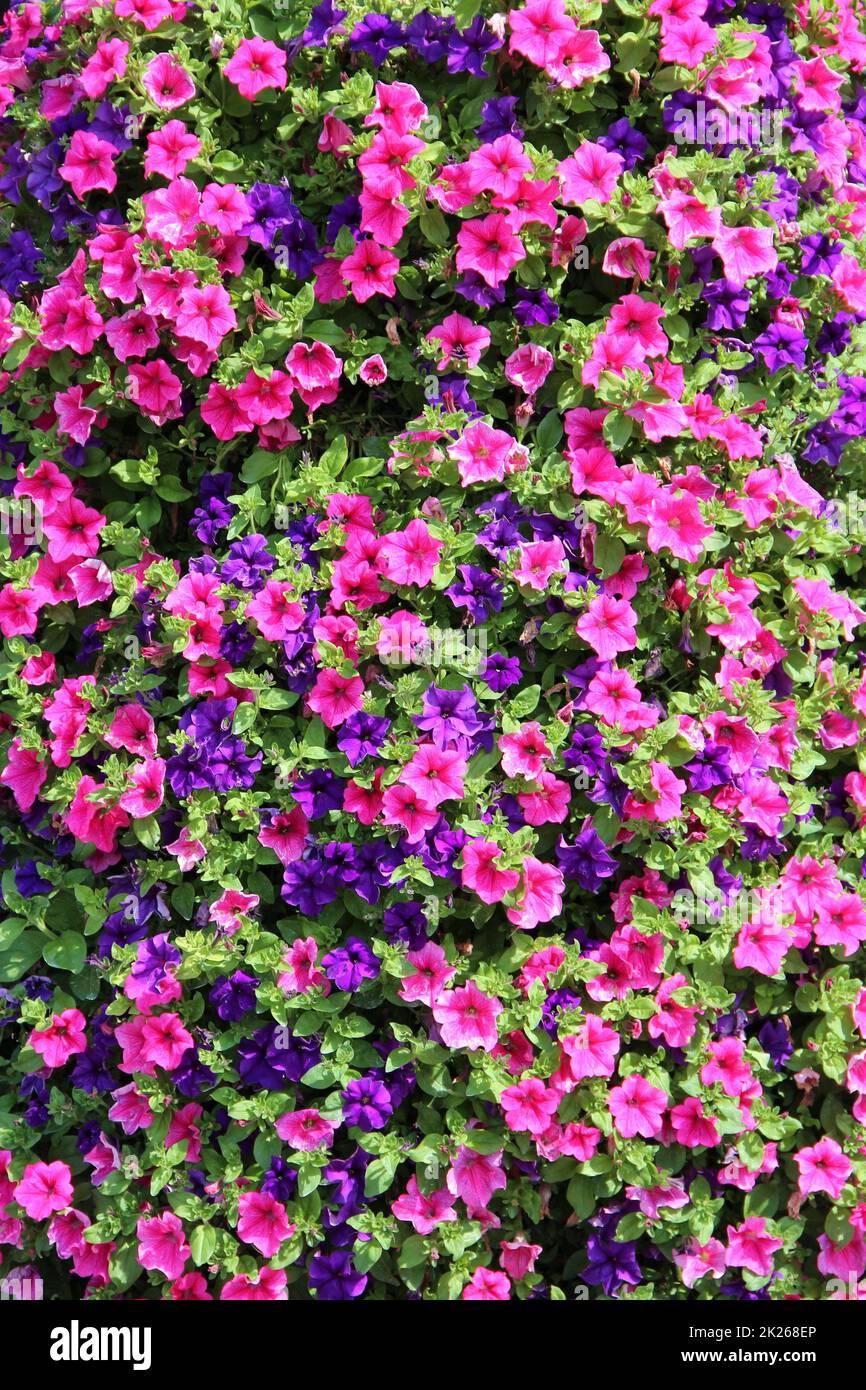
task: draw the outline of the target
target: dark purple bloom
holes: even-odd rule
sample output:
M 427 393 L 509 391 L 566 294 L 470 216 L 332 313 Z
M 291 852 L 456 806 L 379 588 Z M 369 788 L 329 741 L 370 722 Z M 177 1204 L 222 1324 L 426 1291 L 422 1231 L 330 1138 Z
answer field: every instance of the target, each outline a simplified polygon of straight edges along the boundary
M 345 1301 L 360 1297 L 365 1290 L 368 1280 L 366 1274 L 359 1274 L 352 1265 L 350 1255 L 344 1251 L 333 1251 L 329 1253 L 318 1252 L 312 1256 L 309 1266 L 309 1279 L 310 1287 L 315 1290 L 318 1299 L 332 1301 Z
M 572 846 L 561 837 L 556 850 L 557 860 L 566 880 L 576 880 L 581 888 L 596 893 L 604 880 L 612 875 L 617 870 L 617 862 L 608 852 L 601 838 L 591 826 L 587 825 L 577 837 Z
M 520 662 L 518 656 L 509 656 L 501 652 L 496 652 L 488 656 L 480 673 L 480 677 L 491 690 L 498 694 L 521 682 L 521 676 Z
M 391 721 L 384 717 L 379 717 L 363 712 L 357 712 L 349 717 L 338 730 L 337 744 L 353 768 L 366 758 L 379 752 L 391 726 Z
M 402 27 L 386 15 L 370 13 L 355 26 L 349 38 L 349 48 L 352 53 L 364 52 L 378 67 L 384 62 L 391 50 L 405 44 L 406 40 Z
M 372 980 L 378 977 L 381 967 L 379 959 L 365 941 L 355 937 L 350 937 L 343 946 L 327 954 L 322 960 L 322 966 L 327 976 L 339 989 L 353 993 L 359 989 L 366 980 Z
M 221 1019 L 232 1023 L 237 1022 L 247 1013 L 253 1010 L 256 1004 L 256 990 L 260 982 L 257 978 L 239 970 L 229 977 L 221 976 L 214 982 L 209 995 L 210 1001 Z
M 367 1133 L 384 1128 L 394 1109 L 388 1089 L 375 1077 L 363 1077 L 349 1082 L 341 1095 L 344 1125 L 356 1127 Z

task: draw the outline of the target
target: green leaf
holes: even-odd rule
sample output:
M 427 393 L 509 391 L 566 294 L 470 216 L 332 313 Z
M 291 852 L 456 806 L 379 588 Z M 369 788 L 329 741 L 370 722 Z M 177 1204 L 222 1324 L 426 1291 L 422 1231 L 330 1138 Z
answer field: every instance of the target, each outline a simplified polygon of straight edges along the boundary
M 0 982 L 9 983 L 17 980 L 41 957 L 45 938 L 42 933 L 35 931 L 25 931 L 10 948 L 0 953 Z
M 199 1225 L 191 1233 L 189 1242 L 192 1259 L 197 1266 L 207 1265 L 212 1259 L 216 1248 L 217 1232 L 210 1225 Z
M 555 409 L 549 411 L 543 418 L 536 431 L 536 443 L 540 451 L 545 454 L 549 454 L 555 451 L 563 436 L 563 425 L 559 413 Z
M 84 937 L 78 933 L 70 931 L 47 943 L 42 952 L 43 959 L 48 966 L 76 973 L 83 967 L 87 953 L 87 945 Z
M 566 1194 L 569 1205 L 580 1219 L 587 1219 L 595 1209 L 595 1196 L 591 1180 L 576 1174 L 569 1183 Z

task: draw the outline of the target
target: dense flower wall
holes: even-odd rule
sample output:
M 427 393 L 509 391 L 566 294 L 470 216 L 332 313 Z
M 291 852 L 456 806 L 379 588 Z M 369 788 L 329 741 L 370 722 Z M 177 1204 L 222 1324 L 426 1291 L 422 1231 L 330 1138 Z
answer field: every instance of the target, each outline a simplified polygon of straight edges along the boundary
M 866 29 L 852 1 L 580 0 L 339 7 L 294 1 L 55 0 L 12 6 L 0 36 L 0 812 L 3 916 L 0 920 L 0 1278 L 42 1280 L 47 1297 L 143 1299 L 818 1299 L 856 1292 L 866 1267 L 866 809 L 862 437 L 866 428 Z

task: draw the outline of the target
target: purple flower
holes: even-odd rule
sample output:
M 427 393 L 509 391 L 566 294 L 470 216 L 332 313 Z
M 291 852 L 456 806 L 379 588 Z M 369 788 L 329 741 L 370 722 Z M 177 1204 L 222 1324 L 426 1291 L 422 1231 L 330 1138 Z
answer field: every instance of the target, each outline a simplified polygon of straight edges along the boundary
M 495 35 L 481 15 L 476 15 L 466 30 L 453 32 L 449 35 L 448 44 L 447 69 L 450 73 L 467 72 L 476 77 L 483 78 L 487 75 L 484 63 L 490 54 L 502 47 L 503 40 Z
M 314 918 L 329 904 L 336 899 L 339 885 L 322 861 L 313 858 L 305 860 L 298 860 L 285 868 L 281 897 L 290 905 L 298 909 L 303 915 Z
M 337 744 L 353 768 L 366 758 L 379 752 L 391 726 L 391 720 L 363 712 L 359 712 L 350 716 L 339 729 L 337 736 Z
M 559 315 L 559 308 L 544 289 L 533 290 L 518 288 L 515 296 L 514 317 L 522 327 L 547 326 L 555 322 Z
M 341 1095 L 344 1122 L 347 1126 L 359 1128 L 362 1132 L 367 1133 L 384 1128 L 394 1109 L 389 1091 L 382 1082 L 374 1077 L 365 1077 L 350 1081 Z
M 252 1011 L 256 1004 L 256 990 L 260 983 L 258 979 L 238 969 L 229 977 L 221 976 L 214 982 L 209 995 L 210 1001 L 221 1020 L 232 1023 L 237 1022 L 247 1013 Z
M 351 52 L 364 52 L 378 67 L 384 62 L 391 50 L 404 44 L 406 40 L 404 33 L 400 26 L 386 15 L 370 13 L 355 26 L 349 38 L 349 48 Z
M 501 652 L 496 652 L 488 656 L 480 673 L 480 677 L 491 690 L 498 694 L 521 682 L 520 659 L 516 656 L 509 656 Z
M 365 941 L 355 937 L 350 937 L 343 946 L 327 954 L 322 960 L 322 966 L 327 976 L 339 989 L 352 993 L 356 992 L 366 980 L 376 979 L 380 973 L 381 965 L 379 959 Z
M 800 330 L 789 324 L 778 322 L 771 325 L 752 342 L 752 347 L 761 355 L 768 370 L 774 373 L 778 372 L 789 365 L 798 371 L 804 370 L 808 340 Z
M 332 1301 L 345 1301 L 360 1297 L 365 1290 L 368 1280 L 367 1275 L 358 1273 L 352 1265 L 350 1255 L 344 1251 L 335 1251 L 328 1253 L 317 1252 L 312 1256 L 309 1266 L 309 1279 L 310 1287 L 315 1290 L 318 1299 Z
M 245 590 L 259 590 L 276 567 L 276 559 L 268 551 L 266 538 L 259 534 L 253 534 L 233 542 L 229 547 L 228 558 L 221 567 L 220 576 L 223 583 L 230 584 Z
M 500 612 L 503 606 L 504 588 L 482 569 L 472 565 L 460 565 L 457 570 L 461 578 L 444 591 L 456 608 L 466 608 L 475 624 L 487 621 L 493 612 Z
M 482 107 L 482 120 L 476 131 L 478 139 L 483 143 L 490 143 L 505 135 L 512 135 L 519 140 L 523 139 L 524 132 L 515 119 L 515 110 L 518 99 L 514 96 L 503 96 L 485 101 Z
M 318 767 L 296 779 L 292 786 L 292 794 L 310 821 L 318 819 L 332 811 L 339 811 L 343 808 L 344 784 L 342 779 L 328 768 Z
M 420 904 L 413 902 L 399 902 L 386 908 L 383 916 L 384 934 L 389 941 L 399 941 L 409 950 L 419 950 L 427 941 L 427 918 Z
M 586 826 L 577 837 L 574 844 L 569 846 L 561 836 L 556 851 L 557 860 L 566 880 L 574 879 L 585 891 L 598 892 L 604 879 L 609 877 L 617 870 L 617 862 L 608 852 L 601 838 L 591 826 Z

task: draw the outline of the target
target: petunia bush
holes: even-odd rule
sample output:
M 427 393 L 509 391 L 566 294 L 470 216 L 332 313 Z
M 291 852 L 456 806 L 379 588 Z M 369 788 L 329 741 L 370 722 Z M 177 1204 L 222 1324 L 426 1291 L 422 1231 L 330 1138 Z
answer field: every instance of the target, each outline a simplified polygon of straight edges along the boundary
M 196 1300 L 815 1299 L 859 1294 L 866 1266 L 866 694 L 863 465 L 866 418 L 866 30 L 854 1 L 580 0 L 337 7 L 330 1 L 55 0 L 12 7 L 0 40 L 0 760 L 3 918 L 0 922 L 0 1277 L 40 1276 L 48 1298 Z

